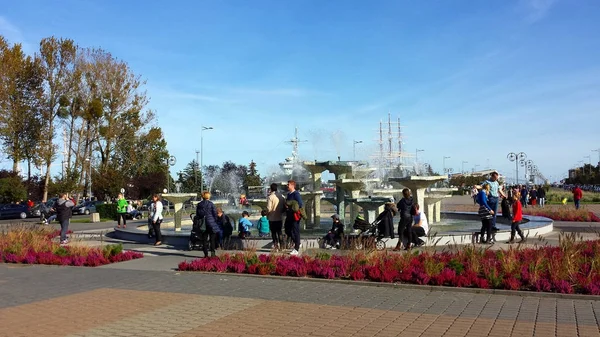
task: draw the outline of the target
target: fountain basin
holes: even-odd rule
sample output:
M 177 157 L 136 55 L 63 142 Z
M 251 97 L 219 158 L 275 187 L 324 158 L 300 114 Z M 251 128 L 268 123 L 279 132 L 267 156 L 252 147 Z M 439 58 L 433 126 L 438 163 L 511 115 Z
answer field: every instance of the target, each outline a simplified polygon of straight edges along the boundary
M 480 230 L 481 224 L 478 214 L 469 212 L 442 212 L 442 218 L 449 221 L 430 225 L 430 238 L 424 238 L 426 246 L 441 246 L 457 244 L 471 244 L 473 239 L 473 233 Z M 549 218 L 534 216 L 524 216 L 527 222 L 521 225 L 524 235 L 532 239 L 553 232 L 553 221 Z M 147 237 L 147 227 L 144 223 L 137 227 L 115 228 L 114 236 L 120 239 L 150 244 L 155 241 Z M 168 228 L 161 229 L 164 243 L 178 247 L 187 247 L 191 228 L 191 224 L 182 226 L 181 232 Z M 272 245 L 270 238 L 261 238 L 256 235 L 244 241 L 237 238 L 237 230 L 232 237 L 232 244 L 236 247 L 250 247 L 258 249 L 270 249 Z M 318 248 L 318 241 L 325 235 L 332 221 L 328 219 L 327 224 L 322 230 L 301 230 L 301 235 L 303 247 Z M 500 230 L 495 234 L 498 242 L 507 241 L 510 237 L 510 223 L 505 218 L 498 218 L 497 223 Z M 387 248 L 393 248 L 399 239 L 385 239 Z M 352 235 L 350 232 L 345 235 Z

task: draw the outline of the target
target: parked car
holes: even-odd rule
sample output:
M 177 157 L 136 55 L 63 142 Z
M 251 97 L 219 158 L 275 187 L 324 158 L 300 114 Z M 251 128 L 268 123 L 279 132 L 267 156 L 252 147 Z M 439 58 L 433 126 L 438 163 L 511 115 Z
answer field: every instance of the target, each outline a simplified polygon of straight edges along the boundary
M 163 205 L 163 211 L 165 212 L 174 208 L 174 205 L 169 202 L 168 200 L 162 199 L 161 201 Z M 152 202 L 153 201 L 149 201 L 141 205 L 141 211 L 147 211 L 149 207 L 149 206 Z
M 86 201 L 78 205 L 73 208 L 73 214 L 83 214 L 88 215 L 96 212 L 96 205 L 102 204 L 106 203 L 103 201 Z
M 32 208 L 26 205 L 22 204 L 5 204 L 0 209 L 0 218 L 16 218 L 25 219 L 28 217 L 34 217 L 40 215 L 39 209 L 37 210 L 32 210 Z

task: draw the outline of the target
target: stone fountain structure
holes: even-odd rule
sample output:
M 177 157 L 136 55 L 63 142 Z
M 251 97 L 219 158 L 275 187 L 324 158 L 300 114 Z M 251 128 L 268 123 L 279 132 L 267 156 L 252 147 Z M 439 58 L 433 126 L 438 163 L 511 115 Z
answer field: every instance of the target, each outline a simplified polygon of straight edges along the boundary
M 170 193 L 168 194 L 162 194 L 162 198 L 163 198 L 174 204 L 174 227 L 175 231 L 181 231 L 183 207 L 183 203 L 191 198 L 197 197 L 197 193 Z

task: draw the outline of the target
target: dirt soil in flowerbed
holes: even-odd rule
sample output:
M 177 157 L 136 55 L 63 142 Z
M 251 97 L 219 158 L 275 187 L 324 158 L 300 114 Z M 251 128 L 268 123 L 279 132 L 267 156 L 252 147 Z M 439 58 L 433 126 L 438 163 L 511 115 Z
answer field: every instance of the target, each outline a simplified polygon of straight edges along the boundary
M 118 262 L 126 261 L 143 257 L 141 253 L 129 251 L 123 251 L 122 245 L 108 245 L 101 247 L 91 247 L 75 243 L 67 245 L 60 245 L 55 239 L 61 233 L 47 226 L 28 226 L 20 225 L 9 228 L 0 233 L 0 262 L 9 263 L 37 264 L 58 265 L 83 266 L 93 267 Z
M 380 282 L 491 289 L 499 289 L 600 295 L 600 241 L 576 241 L 575 235 L 564 235 L 559 246 L 555 247 L 525 248 L 512 248 L 495 251 L 475 246 L 467 246 L 457 252 L 432 252 L 428 251 L 402 254 L 383 252 L 356 252 L 346 255 L 331 255 L 327 253 L 318 253 L 314 256 L 260 255 L 250 252 L 186 261 L 179 263 L 179 271 L 190 271 L 269 275 Z
M 549 218 L 556 221 L 596 222 L 600 222 L 600 217 L 597 215 L 600 214 L 600 205 L 584 205 L 578 210 L 575 209 L 573 205 L 547 205 L 543 208 L 530 206 L 526 208 L 523 208 L 523 214 L 528 215 L 541 216 Z M 443 204 L 444 211 L 469 212 L 477 212 L 479 208 L 479 205 L 467 204 Z M 499 214 L 502 214 L 501 210 L 499 205 L 498 210 Z

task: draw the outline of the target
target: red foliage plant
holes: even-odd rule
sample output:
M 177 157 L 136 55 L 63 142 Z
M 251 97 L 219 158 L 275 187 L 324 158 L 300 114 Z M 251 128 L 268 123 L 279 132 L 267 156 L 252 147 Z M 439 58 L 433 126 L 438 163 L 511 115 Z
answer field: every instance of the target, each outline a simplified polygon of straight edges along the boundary
M 456 252 L 409 254 L 396 254 L 384 252 L 365 254 L 334 255 L 326 258 L 305 256 L 301 258 L 278 255 L 227 254 L 216 257 L 180 262 L 179 271 L 229 272 L 296 277 L 307 277 L 393 283 L 410 283 L 422 285 L 465 287 L 488 289 L 499 289 L 600 295 L 600 241 L 574 241 L 565 245 L 566 237 L 560 247 L 544 247 L 491 251 L 468 246 Z M 11 255 L 5 254 L 4 259 L 16 259 Z
M 85 266 L 94 267 L 116 262 L 126 261 L 143 257 L 142 253 L 127 251 L 122 251 L 122 246 L 118 245 L 110 245 L 102 248 L 82 246 L 62 246 L 57 242 L 53 240 L 61 232 L 42 227 L 15 226 L 5 233 L 0 233 L 0 262 L 11 263 Z

